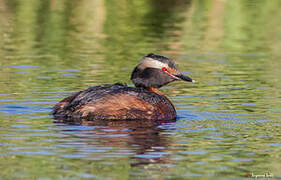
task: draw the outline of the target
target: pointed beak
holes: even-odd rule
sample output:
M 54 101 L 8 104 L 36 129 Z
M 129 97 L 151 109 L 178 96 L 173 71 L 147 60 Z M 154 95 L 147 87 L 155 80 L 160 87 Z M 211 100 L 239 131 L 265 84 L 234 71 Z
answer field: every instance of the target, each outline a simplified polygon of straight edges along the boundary
M 177 75 L 173 75 L 176 77 L 180 80 L 188 81 L 189 82 L 193 82 L 193 83 L 196 81 L 187 76 L 182 75 L 184 74 L 179 74 Z

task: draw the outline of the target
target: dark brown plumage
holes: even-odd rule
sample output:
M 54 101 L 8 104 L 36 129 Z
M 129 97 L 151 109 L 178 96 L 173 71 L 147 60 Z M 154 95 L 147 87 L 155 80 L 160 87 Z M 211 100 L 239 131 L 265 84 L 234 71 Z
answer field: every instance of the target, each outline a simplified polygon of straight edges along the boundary
M 167 97 L 162 94 L 157 88 L 176 80 L 192 81 L 192 79 L 186 76 L 184 76 L 178 71 L 176 66 L 173 61 L 163 56 L 149 54 L 143 58 L 133 72 L 131 78 L 136 87 L 129 87 L 119 83 L 111 85 L 102 85 L 88 88 L 62 100 L 53 107 L 53 114 L 56 119 L 62 119 L 66 121 L 79 120 L 85 120 L 89 121 L 100 120 L 142 120 L 146 119 L 153 120 L 174 120 L 176 117 L 176 112 L 174 107 Z

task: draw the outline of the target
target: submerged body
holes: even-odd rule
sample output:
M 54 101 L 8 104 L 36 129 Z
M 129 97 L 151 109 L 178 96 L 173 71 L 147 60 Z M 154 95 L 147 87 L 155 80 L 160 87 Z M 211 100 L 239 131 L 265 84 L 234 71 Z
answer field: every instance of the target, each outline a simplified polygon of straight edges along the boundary
M 132 73 L 131 78 L 136 87 L 129 87 L 125 85 L 119 84 L 95 86 L 79 92 L 62 100 L 53 107 L 53 114 L 55 118 L 66 121 L 79 120 L 95 121 L 96 120 L 172 120 L 176 119 L 176 111 L 174 107 L 167 97 L 157 89 L 167 84 L 176 80 L 182 80 L 191 82 L 195 82 L 190 78 L 185 76 L 179 72 L 174 62 L 170 59 L 163 56 L 148 54 L 147 56 L 143 57 Z
M 75 119 L 80 118 L 88 120 L 136 120 L 140 119 L 159 120 L 172 120 L 176 118 L 176 112 L 174 107 L 167 97 L 145 89 L 143 88 L 128 87 L 128 86 L 120 84 L 116 84 L 112 85 L 103 85 L 99 86 L 91 87 L 72 96 L 66 98 L 54 106 L 54 114 L 55 118 L 62 119 Z

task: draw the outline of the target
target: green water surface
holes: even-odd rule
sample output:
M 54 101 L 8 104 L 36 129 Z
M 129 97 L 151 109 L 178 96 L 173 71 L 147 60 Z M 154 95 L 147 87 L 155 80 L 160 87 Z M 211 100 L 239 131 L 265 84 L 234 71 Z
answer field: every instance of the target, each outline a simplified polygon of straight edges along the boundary
M 0 0 L 0 179 L 37 179 L 41 180 L 62 179 L 107 179 L 244 179 L 250 174 L 259 175 L 272 174 L 275 180 L 281 177 L 281 1 L 275 0 L 96 0 Z M 90 126 L 56 123 L 50 114 L 52 106 L 63 98 L 91 86 L 118 82 L 130 84 L 130 73 L 141 58 L 150 52 L 167 56 L 175 60 L 181 71 L 196 80 L 196 83 L 176 82 L 160 89 L 170 98 L 177 110 L 177 121 L 157 123 L 116 123 L 98 124 Z

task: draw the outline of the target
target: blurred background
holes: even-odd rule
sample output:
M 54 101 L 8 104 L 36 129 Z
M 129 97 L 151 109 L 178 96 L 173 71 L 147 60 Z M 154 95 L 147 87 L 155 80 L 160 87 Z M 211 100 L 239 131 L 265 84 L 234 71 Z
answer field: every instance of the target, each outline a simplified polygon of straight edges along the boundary
M 12 179 L 16 178 L 31 179 L 135 179 L 139 178 L 148 179 L 182 178 L 191 179 L 196 177 L 213 179 L 242 178 L 249 173 L 260 174 L 271 173 L 281 178 L 281 136 L 280 132 L 281 104 L 281 0 L 152 0 L 78 0 L 0 0 L 0 179 Z M 181 70 L 198 82 L 194 84 L 179 81 L 161 89 L 175 104 L 178 114 L 177 122 L 160 124 L 148 124 L 137 126 L 130 124 L 106 124 L 91 126 L 78 126 L 54 123 L 50 115 L 52 106 L 64 97 L 90 86 L 119 82 L 131 85 L 130 78 L 131 72 L 140 59 L 148 53 L 165 55 L 175 60 Z

